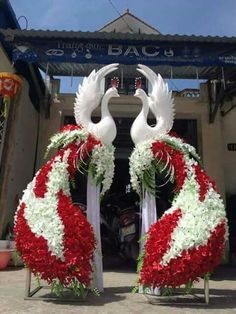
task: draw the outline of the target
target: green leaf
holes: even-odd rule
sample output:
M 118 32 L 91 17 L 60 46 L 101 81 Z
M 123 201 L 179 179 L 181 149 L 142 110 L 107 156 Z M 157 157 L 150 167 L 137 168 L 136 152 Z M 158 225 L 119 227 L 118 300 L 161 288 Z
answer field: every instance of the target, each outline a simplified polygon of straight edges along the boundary
M 55 280 L 52 282 L 51 291 L 51 292 L 56 294 L 56 296 L 61 296 L 63 292 L 64 288 L 62 284 L 59 280 Z
M 207 281 L 209 281 L 211 274 L 209 271 L 208 274 L 207 272 L 204 276 L 204 279 Z
M 40 282 L 41 278 L 39 273 L 36 273 L 35 276 L 36 282 L 39 288 L 41 285 L 41 280 Z
M 190 282 L 186 283 L 184 290 L 185 295 L 186 294 L 190 294 L 191 293 L 194 286 L 193 282 L 192 281 L 188 281 Z
M 155 191 L 156 187 L 155 182 L 155 176 L 153 172 L 153 171 L 148 169 L 143 172 L 142 181 L 143 187 L 150 193 L 155 196 Z
M 95 287 L 94 288 L 93 286 L 92 291 L 94 294 L 94 295 L 99 296 L 100 296 L 100 294 L 99 290 Z
M 15 248 L 13 252 L 14 265 L 17 266 L 20 260 L 20 254 L 19 253 Z
M 131 293 L 133 293 L 133 294 L 137 292 L 139 287 L 137 283 L 133 288 L 132 287 Z
M 143 250 L 138 257 L 137 260 L 137 273 L 140 273 L 142 269 L 143 265 L 144 257 L 145 257 L 145 253 Z
M 162 292 L 162 296 L 172 296 L 174 291 L 174 289 L 170 287 L 167 287 L 163 288 Z

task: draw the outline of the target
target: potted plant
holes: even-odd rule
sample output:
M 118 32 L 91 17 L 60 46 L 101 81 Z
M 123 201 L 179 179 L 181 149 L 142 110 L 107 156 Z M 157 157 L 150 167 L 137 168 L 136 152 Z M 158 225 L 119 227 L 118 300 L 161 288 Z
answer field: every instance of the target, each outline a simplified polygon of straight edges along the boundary
M 10 226 L 10 224 L 8 224 L 4 232 L 3 233 L 2 238 L 0 241 L 0 270 L 5 269 L 7 266 L 12 256 L 13 248 L 13 243 L 11 243 L 15 241 L 11 241 L 12 239 L 12 234 Z

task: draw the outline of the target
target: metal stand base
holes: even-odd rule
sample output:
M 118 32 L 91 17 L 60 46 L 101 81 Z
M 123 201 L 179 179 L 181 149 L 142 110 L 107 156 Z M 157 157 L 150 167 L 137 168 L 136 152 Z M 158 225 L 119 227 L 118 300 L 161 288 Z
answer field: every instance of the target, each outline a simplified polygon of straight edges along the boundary
M 47 290 L 52 289 L 48 286 L 39 286 L 32 290 L 31 289 L 31 284 L 32 274 L 31 270 L 27 268 L 26 271 L 26 277 L 25 294 L 24 299 L 27 300 L 55 301 L 64 302 L 85 302 L 88 300 L 87 299 L 80 297 L 75 297 L 69 289 L 61 296 L 59 297 L 55 296 L 51 291 L 46 295 L 48 296 L 36 296 L 36 293 L 43 289 Z M 89 292 L 87 290 L 86 297 Z
M 204 279 L 204 298 L 201 297 L 195 294 L 184 294 L 180 292 L 177 291 L 174 295 L 168 296 L 158 296 L 145 294 L 145 296 L 149 303 L 153 305 L 166 305 L 172 303 L 172 304 L 181 305 L 179 304 L 186 305 L 194 305 L 192 304 L 201 305 L 209 305 L 210 300 L 209 287 L 209 279 Z

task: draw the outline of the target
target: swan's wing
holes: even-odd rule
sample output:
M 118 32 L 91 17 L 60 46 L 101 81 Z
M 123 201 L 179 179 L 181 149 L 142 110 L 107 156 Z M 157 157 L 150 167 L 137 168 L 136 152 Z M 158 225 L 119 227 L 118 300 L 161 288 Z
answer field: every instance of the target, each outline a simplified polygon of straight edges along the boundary
M 175 116 L 174 100 L 172 97 L 172 93 L 169 89 L 167 83 L 165 83 L 160 74 L 156 75 L 154 71 L 152 71 L 148 66 L 138 64 L 139 68 L 137 70 L 145 76 L 150 82 L 152 87 L 149 93 L 149 105 L 151 110 L 157 119 L 162 119 L 164 123 L 164 127 L 166 132 L 170 131 L 173 125 L 174 116 Z
M 106 75 L 118 68 L 118 64 L 114 63 L 103 67 L 97 71 L 93 70 L 88 77 L 84 77 L 82 84 L 79 84 L 78 88 L 78 92 L 76 94 L 74 106 L 74 113 L 75 119 L 77 124 L 85 127 L 85 124 L 83 120 L 83 116 L 86 111 L 91 112 L 97 107 L 98 107 L 104 94 L 105 79 L 104 78 Z

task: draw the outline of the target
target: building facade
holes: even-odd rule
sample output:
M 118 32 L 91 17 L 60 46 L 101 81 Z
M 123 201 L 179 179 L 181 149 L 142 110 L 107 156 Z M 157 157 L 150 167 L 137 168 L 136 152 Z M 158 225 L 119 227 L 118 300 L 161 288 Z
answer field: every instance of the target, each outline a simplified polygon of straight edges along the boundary
M 231 212 L 235 210 L 236 184 L 236 116 L 234 86 L 236 76 L 234 63 L 227 63 L 231 56 L 227 51 L 234 47 L 236 54 L 236 37 L 230 40 L 217 38 L 163 35 L 157 30 L 127 11 L 119 18 L 104 26 L 100 31 L 92 33 L 74 32 L 23 31 L 16 25 L 9 30 L 1 24 L 0 71 L 19 72 L 24 82 L 20 93 L 13 103 L 14 114 L 1 145 L 1 180 L 0 217 L 2 233 L 7 222 L 12 220 L 16 206 L 24 188 L 32 178 L 33 174 L 45 162 L 44 155 L 50 137 L 63 125 L 73 121 L 73 106 L 75 94 L 60 94 L 58 79 L 53 76 L 81 76 L 88 75 L 93 68 L 99 68 L 103 63 L 120 62 L 120 68 L 115 75 L 121 78 L 120 97 L 111 101 L 109 108 L 117 123 L 118 135 L 115 144 L 117 148 L 116 159 L 126 161 L 128 170 L 128 159 L 132 146 L 129 132 L 131 124 L 141 109 L 141 103 L 134 96 L 134 80 L 138 73 L 135 69 L 137 63 L 147 64 L 166 78 L 196 78 L 196 63 L 199 64 L 197 77 L 204 80 L 197 91 L 191 89 L 173 93 L 175 99 L 176 115 L 174 130 L 196 147 L 203 161 L 204 167 L 212 179 L 216 181 L 218 189 L 227 205 L 230 224 L 231 240 L 236 238 L 236 229 L 232 227 L 236 221 L 236 216 Z M 50 77 L 51 95 L 42 87 L 42 82 L 38 75 L 38 67 Z M 213 65 L 209 61 L 218 46 L 220 55 L 214 56 L 219 64 Z M 201 59 L 201 49 L 209 53 L 209 58 L 199 63 Z M 30 93 L 38 93 L 38 101 L 29 96 Z M 97 109 L 94 113 L 95 120 L 101 115 Z M 222 53 L 222 45 L 226 46 L 226 52 Z M 190 49 L 194 55 L 194 63 L 193 56 L 188 56 Z M 28 68 L 33 61 L 35 68 Z M 11 16 L 13 12 L 7 12 L 6 16 Z M 148 87 L 144 79 L 143 86 Z M 232 249 L 235 253 L 235 248 L 232 243 Z M 16 63 L 12 68 L 12 61 Z M 106 49 L 106 55 L 102 54 Z M 119 173 L 119 167 L 115 170 Z

